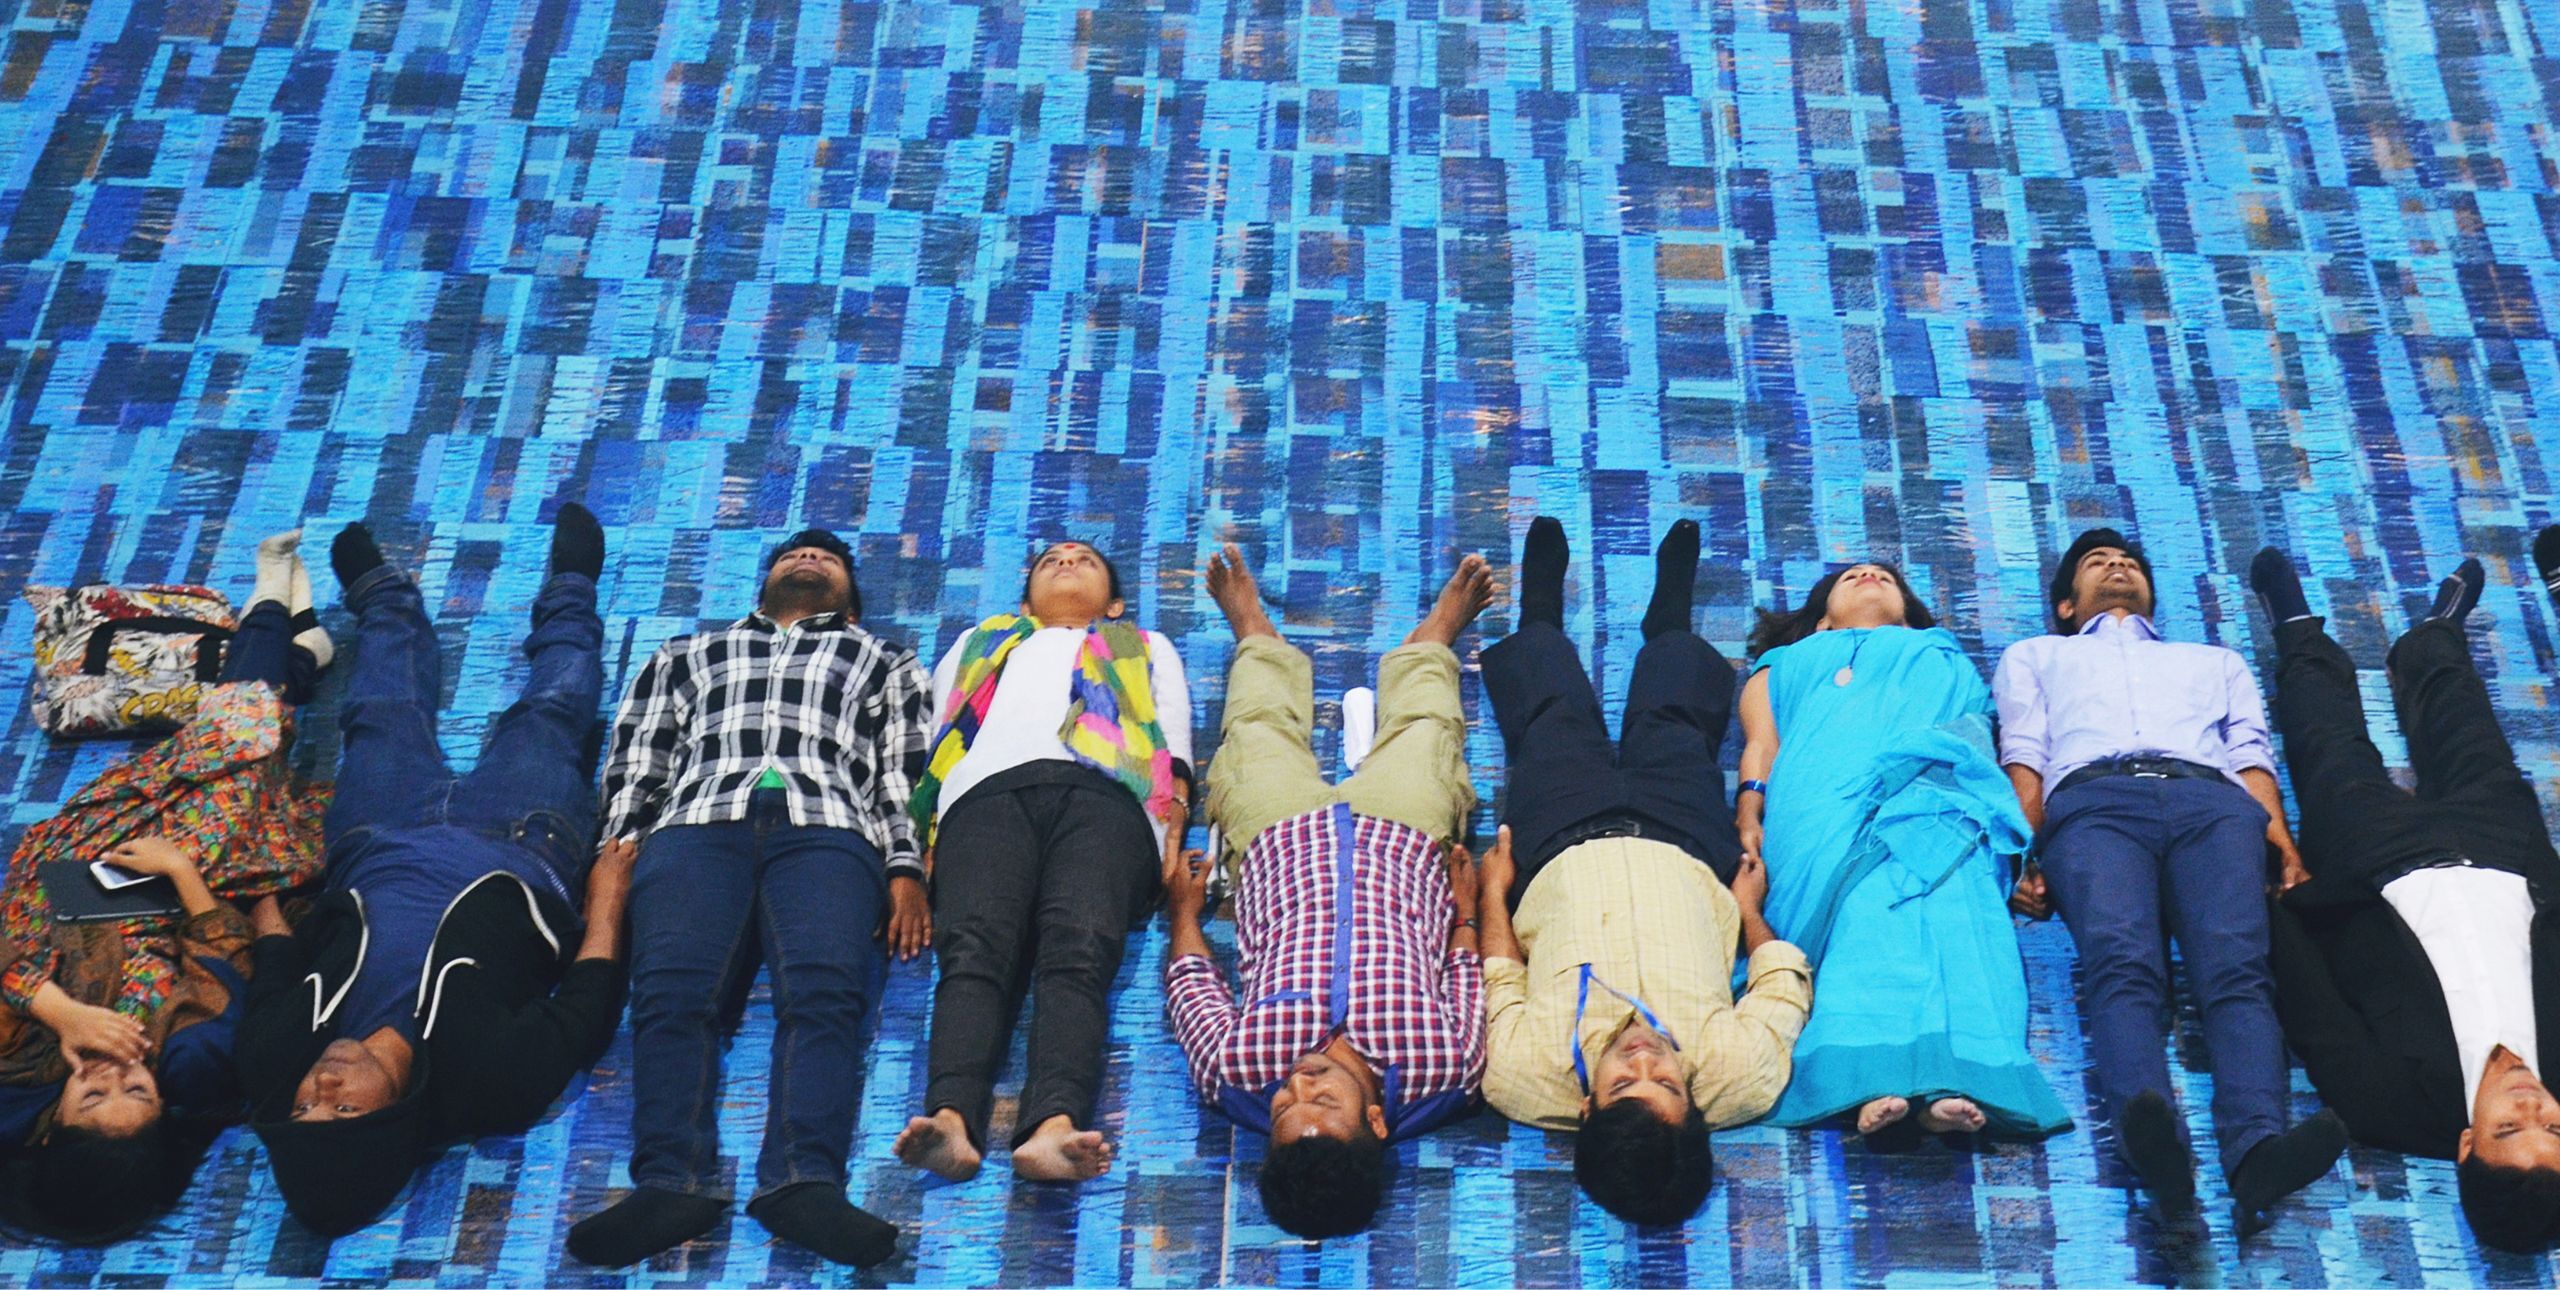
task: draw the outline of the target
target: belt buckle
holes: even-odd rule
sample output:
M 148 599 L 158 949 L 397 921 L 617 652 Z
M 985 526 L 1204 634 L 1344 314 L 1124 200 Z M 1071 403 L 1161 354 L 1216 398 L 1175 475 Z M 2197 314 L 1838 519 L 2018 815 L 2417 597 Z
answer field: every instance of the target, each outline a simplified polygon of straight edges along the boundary
M 2150 770 L 2135 770 L 2130 772 L 2130 777 L 2141 778 L 2166 779 L 2172 777 L 2166 771 Z

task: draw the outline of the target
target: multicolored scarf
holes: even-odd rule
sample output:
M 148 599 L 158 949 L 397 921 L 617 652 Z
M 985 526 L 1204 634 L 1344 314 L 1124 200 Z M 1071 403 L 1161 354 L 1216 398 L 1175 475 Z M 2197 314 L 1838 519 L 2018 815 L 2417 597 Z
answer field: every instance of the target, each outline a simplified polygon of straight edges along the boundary
M 1152 692 L 1148 646 L 1144 633 L 1123 623 L 1106 623 L 1088 632 L 1078 654 L 1068 715 L 1058 737 L 1075 761 L 1111 775 L 1136 796 L 1153 819 L 1169 818 L 1174 806 L 1172 758 L 1158 721 Z M 988 618 L 975 628 L 962 647 L 952 699 L 933 743 L 931 761 L 908 806 L 928 846 L 933 836 L 941 786 L 968 753 L 994 700 L 1006 661 L 1014 648 L 1041 627 L 1028 615 L 1003 614 Z

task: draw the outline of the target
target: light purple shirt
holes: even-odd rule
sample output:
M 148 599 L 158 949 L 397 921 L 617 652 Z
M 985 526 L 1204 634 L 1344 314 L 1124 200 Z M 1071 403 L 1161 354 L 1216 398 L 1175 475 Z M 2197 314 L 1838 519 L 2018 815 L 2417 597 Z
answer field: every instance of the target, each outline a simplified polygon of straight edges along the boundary
M 2171 757 L 2220 768 L 2237 783 L 2239 771 L 2252 768 L 2273 772 L 2272 752 L 2261 695 L 2240 654 L 2219 646 L 2163 641 L 2147 617 L 2105 614 L 2074 636 L 2046 635 L 2019 641 L 2004 652 L 1992 684 L 2000 723 L 2000 761 L 2041 772 L 2049 791 L 2069 774 L 2095 761 L 2124 756 Z

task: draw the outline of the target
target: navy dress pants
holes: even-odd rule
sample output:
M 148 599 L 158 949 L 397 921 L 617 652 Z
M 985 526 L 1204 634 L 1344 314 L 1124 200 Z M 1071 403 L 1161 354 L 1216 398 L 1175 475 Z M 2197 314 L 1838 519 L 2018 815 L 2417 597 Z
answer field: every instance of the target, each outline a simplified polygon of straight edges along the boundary
M 2083 1016 L 2090 1042 L 2095 1091 L 2111 1120 L 2131 1098 L 2148 1091 L 2173 1099 L 2164 1045 L 2172 1005 L 2167 942 L 2174 937 L 2198 1005 L 2213 1067 L 2213 1120 L 2225 1175 L 2257 1144 L 2283 1131 L 2287 1070 L 2268 960 L 2266 811 L 2243 789 L 2227 781 L 2119 776 L 2084 781 L 2050 799 L 2040 850 L 2051 899 L 2071 932 L 2081 963 Z

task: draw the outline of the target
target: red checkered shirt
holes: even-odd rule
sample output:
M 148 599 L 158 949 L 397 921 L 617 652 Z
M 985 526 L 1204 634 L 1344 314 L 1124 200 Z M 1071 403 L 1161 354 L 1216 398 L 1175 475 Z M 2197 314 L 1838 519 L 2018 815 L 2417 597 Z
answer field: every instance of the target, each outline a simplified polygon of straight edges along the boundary
M 1426 833 L 1391 821 L 1342 813 L 1355 821 L 1347 919 L 1341 918 L 1336 811 L 1328 807 L 1266 828 L 1248 848 L 1237 906 L 1238 975 L 1251 1006 L 1241 1010 L 1214 962 L 1201 955 L 1177 957 L 1166 968 L 1167 1011 L 1202 1097 L 1215 1103 L 1230 1088 L 1261 1103 L 1301 1057 L 1331 1040 L 1337 1006 L 1346 1037 L 1379 1071 L 1388 1091 L 1387 1116 L 1397 1138 L 1428 1128 L 1404 1113 L 1443 1093 L 1429 1119 L 1436 1122 L 1480 1090 L 1485 1064 L 1482 968 L 1475 951 L 1449 947 L 1455 912 L 1439 849 Z M 1346 926 L 1351 946 L 1336 980 L 1337 923 Z

